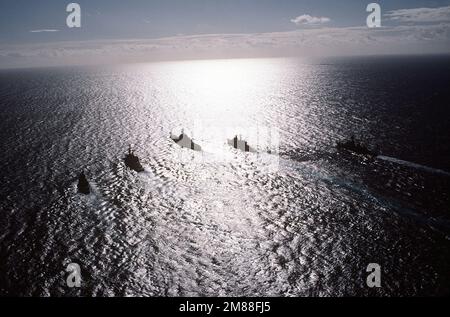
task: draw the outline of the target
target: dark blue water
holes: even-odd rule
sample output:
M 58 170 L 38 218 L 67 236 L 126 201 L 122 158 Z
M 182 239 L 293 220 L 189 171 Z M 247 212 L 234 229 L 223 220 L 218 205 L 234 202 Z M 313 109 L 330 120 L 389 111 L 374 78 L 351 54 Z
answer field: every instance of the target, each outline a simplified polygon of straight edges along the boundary
M 450 126 L 450 57 L 351 58 L 310 61 L 283 59 L 216 60 L 86 68 L 64 68 L 0 71 L 0 170 L 0 295 L 51 296 L 250 296 L 421 296 L 450 294 Z M 279 131 L 278 168 L 266 170 L 256 155 L 242 153 L 220 145 L 227 141 L 210 133 L 212 128 L 262 126 Z M 168 137 L 173 128 L 180 127 L 195 131 L 194 123 L 207 127 L 204 134 L 195 136 L 206 153 L 192 153 L 177 146 Z M 375 159 L 335 151 L 335 143 L 355 135 L 380 152 Z M 134 144 L 146 171 L 140 174 L 127 170 L 121 159 L 129 144 Z M 82 271 L 82 288 L 67 288 L 65 267 L 70 263 L 78 263 Z M 370 289 L 366 284 L 368 263 L 379 263 L 382 269 L 382 288 Z M 94 190 L 90 196 L 79 195 L 76 190 L 76 176 L 85 170 Z

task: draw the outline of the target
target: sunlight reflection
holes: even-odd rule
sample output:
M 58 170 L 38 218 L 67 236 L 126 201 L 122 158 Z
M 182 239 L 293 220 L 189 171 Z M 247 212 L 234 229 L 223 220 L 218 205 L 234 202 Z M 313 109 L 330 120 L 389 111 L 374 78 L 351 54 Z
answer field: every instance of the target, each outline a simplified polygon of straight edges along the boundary
M 268 97 L 271 93 L 275 93 L 278 85 L 279 69 L 273 66 L 276 61 L 268 59 L 241 59 L 237 60 L 213 60 L 164 63 L 167 85 L 175 98 L 183 108 L 183 112 L 189 120 L 201 121 L 205 124 L 210 124 L 228 126 L 246 126 L 252 121 L 256 121 L 258 113 L 268 102 Z

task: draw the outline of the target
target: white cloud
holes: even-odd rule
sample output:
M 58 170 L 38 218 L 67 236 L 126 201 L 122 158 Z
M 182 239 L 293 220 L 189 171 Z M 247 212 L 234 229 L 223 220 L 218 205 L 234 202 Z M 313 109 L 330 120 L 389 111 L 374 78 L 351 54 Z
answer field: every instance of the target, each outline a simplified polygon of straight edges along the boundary
M 450 5 L 445 7 L 431 8 L 423 8 L 405 9 L 395 10 L 388 12 L 385 16 L 392 20 L 402 22 L 428 23 L 450 22 Z
M 30 33 L 38 33 L 53 32 L 59 32 L 59 30 L 55 29 L 39 29 L 35 30 L 30 30 Z
M 326 17 L 317 17 L 306 14 L 302 15 L 296 17 L 290 21 L 292 22 L 298 26 L 315 26 L 327 23 L 331 21 L 330 18 Z
M 373 55 L 382 54 L 413 54 L 450 53 L 450 23 L 405 25 L 375 29 L 364 27 L 326 28 L 305 28 L 294 31 L 286 32 L 247 34 L 218 34 L 170 37 L 157 39 L 112 40 L 95 41 L 63 42 L 22 45 L 0 45 L 0 68 L 89 64 L 109 64 L 135 62 L 148 62 L 166 60 L 248 57 L 315 56 Z

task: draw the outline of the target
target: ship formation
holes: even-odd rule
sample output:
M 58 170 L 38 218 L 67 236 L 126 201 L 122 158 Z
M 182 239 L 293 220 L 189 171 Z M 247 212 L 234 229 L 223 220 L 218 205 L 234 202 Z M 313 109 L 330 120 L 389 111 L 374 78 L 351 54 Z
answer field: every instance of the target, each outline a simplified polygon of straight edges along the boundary
M 374 158 L 379 155 L 377 152 L 371 149 L 366 145 L 361 142 L 356 140 L 353 135 L 350 140 L 343 141 L 336 143 L 336 149 L 340 152 L 346 152 L 370 158 Z M 170 134 L 170 139 L 180 147 L 194 151 L 201 152 L 203 148 L 198 144 L 197 144 L 183 129 L 179 135 Z M 131 145 L 130 144 L 128 151 L 123 159 L 125 166 L 129 169 L 138 173 L 144 172 L 145 170 L 140 161 L 140 159 L 136 154 Z M 257 150 L 250 145 L 247 141 L 236 135 L 231 139 L 227 140 L 228 145 L 237 150 L 247 153 L 257 153 Z M 79 174 L 77 188 L 79 193 L 86 195 L 91 194 L 91 186 L 84 171 Z M 266 153 L 273 154 L 270 150 Z

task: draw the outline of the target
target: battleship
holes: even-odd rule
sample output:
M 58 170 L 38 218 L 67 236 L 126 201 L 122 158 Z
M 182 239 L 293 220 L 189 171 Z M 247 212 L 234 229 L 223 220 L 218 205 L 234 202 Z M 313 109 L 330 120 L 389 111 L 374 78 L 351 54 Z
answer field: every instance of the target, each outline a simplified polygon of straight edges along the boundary
M 191 138 L 182 130 L 180 135 L 175 135 L 171 134 L 170 136 L 171 140 L 183 148 L 186 148 L 195 151 L 202 151 L 202 147 L 194 142 L 195 141 Z
M 144 171 L 144 169 L 140 162 L 139 157 L 135 155 L 134 150 L 133 152 L 132 148 L 130 144 L 128 151 L 128 152 L 124 159 L 125 165 L 130 169 L 139 173 Z
M 90 193 L 90 185 L 86 177 L 84 172 L 82 172 L 79 177 L 77 186 L 78 188 L 78 192 L 85 195 L 89 195 Z
M 343 142 L 338 142 L 336 146 L 336 148 L 340 151 L 347 151 L 352 153 L 369 157 L 376 157 L 378 154 L 367 147 L 367 146 L 360 142 L 356 141 L 354 136 L 352 136 L 351 139 Z

